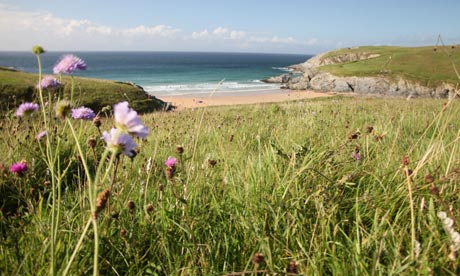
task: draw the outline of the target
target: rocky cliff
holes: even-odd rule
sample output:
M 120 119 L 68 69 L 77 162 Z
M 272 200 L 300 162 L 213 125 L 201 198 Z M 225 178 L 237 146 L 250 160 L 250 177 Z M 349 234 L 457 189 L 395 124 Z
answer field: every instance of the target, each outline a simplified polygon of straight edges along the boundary
M 388 77 L 384 74 L 378 76 L 366 77 L 355 77 L 357 76 L 346 77 L 336 76 L 324 70 L 320 70 L 321 66 L 333 64 L 343 64 L 351 62 L 355 62 L 379 57 L 379 54 L 364 52 L 357 52 L 332 55 L 325 53 L 316 56 L 301 64 L 293 65 L 289 67 L 303 74 L 298 77 L 292 78 L 285 75 L 277 77 L 271 78 L 272 81 L 279 80 L 278 83 L 282 83 L 284 88 L 296 90 L 312 90 L 326 92 L 349 92 L 361 94 L 369 94 L 408 97 L 420 97 L 443 98 L 450 97 L 456 95 L 456 90 L 453 84 L 443 83 L 434 87 L 428 87 L 416 82 L 412 81 L 396 76 Z

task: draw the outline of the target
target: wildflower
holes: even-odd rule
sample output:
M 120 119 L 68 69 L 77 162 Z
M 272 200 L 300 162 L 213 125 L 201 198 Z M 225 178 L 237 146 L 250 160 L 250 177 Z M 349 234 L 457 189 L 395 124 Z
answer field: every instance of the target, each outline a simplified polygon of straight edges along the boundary
M 20 105 L 16 111 L 16 116 L 21 117 L 25 115 L 29 115 L 38 110 L 39 107 L 38 104 L 32 103 L 27 102 Z
M 448 233 L 452 243 L 450 247 L 451 251 L 449 258 L 454 261 L 455 259 L 456 253 L 460 248 L 460 234 L 453 228 L 454 222 L 451 218 L 449 218 L 445 212 L 438 212 L 437 215 L 438 217 L 442 222 L 444 230 Z
M 40 88 L 44 89 L 49 88 L 58 88 L 61 84 L 57 79 L 51 76 L 46 76 L 42 78 L 42 79 L 36 86 L 36 88 Z
M 135 153 L 134 150 L 137 146 L 134 142 L 131 136 L 127 134 L 122 132 L 118 129 L 112 128 L 109 133 L 105 131 L 103 133 L 103 137 L 106 142 L 109 149 L 116 154 L 120 154 L 122 153 L 129 157 L 133 157 Z
M 83 106 L 75 109 L 72 109 L 72 118 L 76 119 L 91 120 L 96 117 L 96 115 L 92 109 Z
M 128 102 L 124 101 L 126 102 L 121 102 L 115 105 L 114 106 L 114 115 L 116 126 L 123 131 L 127 132 L 132 135 L 134 135 L 140 138 L 145 138 L 148 134 L 148 128 L 144 125 L 143 125 L 141 120 L 136 111 L 128 107 Z
M 176 166 L 177 162 L 177 159 L 173 157 L 168 157 L 166 161 L 165 162 L 166 167 L 167 165 L 166 171 L 166 175 L 168 179 L 172 179 L 174 176 Z
M 37 54 L 35 55 L 39 55 L 45 53 L 45 49 L 44 51 L 43 47 L 39 46 L 40 45 L 36 45 L 32 47 L 32 53 Z
M 48 131 L 44 130 L 40 132 L 36 135 L 35 140 L 36 141 L 40 140 L 42 137 L 46 136 L 47 132 Z
M 22 176 L 28 169 L 27 165 L 25 161 L 19 161 L 21 162 L 14 163 L 11 165 L 9 169 L 11 173 Z
M 358 161 L 361 160 L 361 156 L 359 152 L 354 152 L 352 155 L 353 158 Z
M 166 161 L 165 160 L 165 165 L 168 167 L 175 167 L 177 163 L 177 159 L 173 157 L 168 157 Z
M 67 100 L 60 100 L 56 105 L 56 116 L 60 118 L 62 120 L 64 120 L 66 116 L 70 113 L 71 109 L 71 103 Z
M 68 54 L 70 55 L 64 55 L 58 63 L 54 66 L 53 71 L 56 74 L 60 74 L 64 73 L 67 74 L 71 74 L 76 70 L 86 70 L 87 66 L 85 62 L 81 59 L 77 57 L 74 55 Z

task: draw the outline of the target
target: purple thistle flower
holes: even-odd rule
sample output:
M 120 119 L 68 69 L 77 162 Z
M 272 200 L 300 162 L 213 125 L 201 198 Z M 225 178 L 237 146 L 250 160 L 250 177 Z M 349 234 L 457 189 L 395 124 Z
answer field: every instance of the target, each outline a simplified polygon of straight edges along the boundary
M 165 164 L 167 167 L 171 167 L 171 168 L 176 166 L 177 162 L 177 159 L 173 157 L 168 157 L 165 162 Z
M 23 173 L 27 171 L 28 168 L 26 162 L 24 161 L 19 161 L 21 162 L 14 163 L 11 165 L 9 169 L 11 173 L 18 175 L 23 175 Z
M 48 131 L 44 130 L 40 132 L 36 135 L 35 140 L 36 141 L 40 140 L 42 137 L 46 136 L 47 132 Z
M 56 88 L 60 86 L 61 84 L 57 79 L 51 76 L 46 76 L 42 78 L 42 79 L 36 86 L 39 90 L 40 86 L 42 89 L 51 88 Z
M 106 142 L 109 150 L 117 154 L 122 153 L 129 157 L 133 157 L 135 154 L 134 149 L 138 146 L 134 142 L 133 138 L 129 135 L 115 128 L 110 129 L 110 133 L 106 131 L 103 132 L 103 138 Z
M 114 115 L 116 127 L 132 135 L 134 135 L 140 138 L 146 138 L 148 134 L 148 129 L 142 122 L 136 111 L 128 107 L 128 102 L 124 101 L 114 105 Z
M 72 113 L 71 114 L 72 118 L 76 119 L 91 120 L 96 117 L 96 115 L 92 109 L 83 106 L 78 108 L 72 109 Z
M 28 103 L 28 102 L 20 105 L 16 111 L 16 116 L 21 117 L 25 115 L 29 115 L 35 111 L 37 111 L 39 107 L 38 104 L 32 103 Z
M 74 55 L 70 54 L 66 55 L 64 55 L 58 63 L 54 66 L 53 71 L 56 74 L 60 74 L 64 73 L 67 74 L 71 74 L 76 70 L 86 70 L 87 66 L 85 62 L 81 59 Z

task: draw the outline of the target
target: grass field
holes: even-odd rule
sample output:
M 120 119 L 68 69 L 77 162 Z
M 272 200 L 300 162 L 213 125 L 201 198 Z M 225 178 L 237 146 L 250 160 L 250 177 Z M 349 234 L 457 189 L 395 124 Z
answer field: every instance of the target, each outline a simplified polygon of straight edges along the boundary
M 325 58 L 339 55 L 364 52 L 371 54 L 379 54 L 380 56 L 375 58 L 342 64 L 327 65 L 319 68 L 339 76 L 383 76 L 394 79 L 401 77 L 421 84 L 425 86 L 432 87 L 436 86 L 442 83 L 450 83 L 454 85 L 458 85 L 460 76 L 454 70 L 454 66 L 460 71 L 460 46 L 442 46 L 436 47 L 432 46 L 420 47 L 402 47 L 380 46 L 363 46 L 354 48 L 342 49 L 328 53 Z
M 86 106 L 98 111 L 108 105 L 110 106 L 121 101 L 129 101 L 133 107 L 140 112 L 144 113 L 163 109 L 161 101 L 151 98 L 142 90 L 132 85 L 106 80 L 74 77 L 75 87 L 75 96 L 79 98 L 79 104 Z M 38 81 L 38 75 L 10 70 L 0 67 L 0 110 L 10 110 L 15 108 L 21 103 L 25 101 L 30 101 L 38 96 L 38 91 L 35 87 Z M 63 98 L 69 96 L 71 88 L 71 78 L 68 76 L 62 76 L 63 87 L 58 90 L 58 94 L 53 92 L 53 95 Z
M 291 261 L 301 275 L 458 275 L 460 263 L 453 250 L 457 244 L 451 233 L 459 230 L 460 130 L 460 103 L 435 100 L 412 100 L 336 97 L 325 99 L 261 105 L 207 108 L 171 113 L 152 113 L 141 118 L 151 131 L 146 141 L 139 141 L 138 155 L 132 160 L 122 156 L 117 166 L 100 157 L 105 146 L 96 127 L 85 121 L 51 121 L 55 133 L 48 138 L 61 167 L 54 164 L 58 180 L 53 191 L 47 162 L 45 142 L 33 140 L 41 125 L 40 115 L 24 121 L 5 114 L 1 120 L 0 147 L 2 154 L 0 240 L 0 270 L 9 275 L 48 275 L 52 265 L 56 274 L 62 274 L 67 266 L 69 275 L 86 275 L 93 272 L 95 237 L 99 245 L 98 262 L 100 275 L 249 275 L 254 270 L 264 270 L 267 275 L 284 272 Z M 92 227 L 82 236 L 91 215 L 88 178 L 84 171 L 81 159 L 87 160 L 92 179 L 97 159 L 109 175 L 96 186 L 97 193 L 110 188 L 111 195 L 105 209 L 98 214 L 96 236 Z M 30 168 L 22 177 L 8 172 L 8 165 L 24 158 Z M 169 155 L 179 159 L 172 178 L 168 178 L 164 162 Z M 453 220 L 451 232 L 436 215 L 442 211 Z M 76 131 L 83 155 L 77 150 L 69 129 L 71 124 Z M 108 130 L 113 123 L 111 118 L 102 121 L 101 130 Z M 87 142 L 88 138 L 97 138 L 94 152 Z M 77 244 L 81 247 L 69 265 Z M 263 258 L 252 259 L 256 253 L 262 253 Z M 177 150 L 177 144 L 184 148 L 181 155 Z

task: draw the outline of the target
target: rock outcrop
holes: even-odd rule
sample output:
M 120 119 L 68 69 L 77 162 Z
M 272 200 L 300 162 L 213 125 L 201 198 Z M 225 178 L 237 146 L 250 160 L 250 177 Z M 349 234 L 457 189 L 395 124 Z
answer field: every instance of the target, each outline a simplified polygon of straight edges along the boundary
M 282 75 L 271 77 L 267 79 L 262 80 L 262 82 L 269 83 L 279 83 L 283 84 L 287 83 L 291 80 L 292 74 L 282 74 Z
M 457 92 L 452 84 L 442 84 L 435 87 L 428 87 L 416 82 L 410 81 L 400 77 L 388 77 L 384 75 L 375 77 L 344 77 L 336 76 L 328 72 L 319 70 L 318 68 L 325 65 L 346 63 L 359 61 L 378 57 L 380 55 L 364 52 L 357 53 L 348 53 L 336 55 L 328 55 L 324 53 L 316 56 L 303 63 L 289 66 L 297 72 L 302 72 L 302 75 L 298 77 L 292 77 L 286 81 L 281 76 L 269 78 L 272 80 L 282 80 L 276 82 L 284 84 L 284 88 L 296 90 L 311 90 L 325 92 L 334 92 L 381 95 L 392 96 L 407 97 L 411 98 L 418 97 L 445 98 L 454 96 Z

